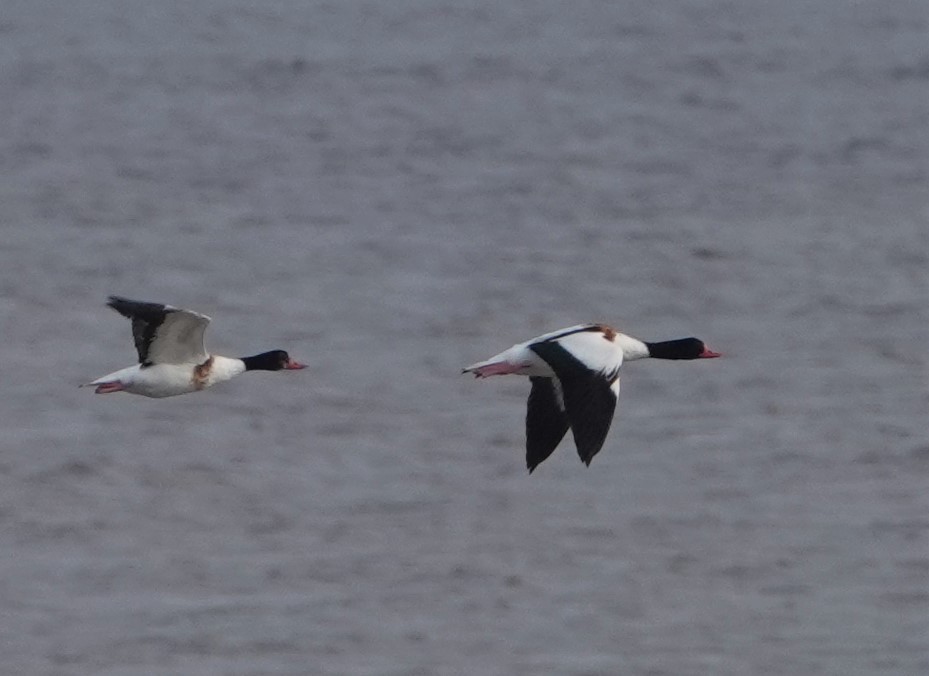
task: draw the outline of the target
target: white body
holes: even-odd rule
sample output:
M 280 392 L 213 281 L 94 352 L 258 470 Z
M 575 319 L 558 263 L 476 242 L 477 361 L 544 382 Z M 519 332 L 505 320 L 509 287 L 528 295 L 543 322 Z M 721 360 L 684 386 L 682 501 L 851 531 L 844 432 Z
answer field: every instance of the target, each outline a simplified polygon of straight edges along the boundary
M 155 398 L 160 398 L 185 394 L 205 389 L 250 370 L 274 371 L 304 369 L 305 365 L 295 362 L 284 350 L 274 350 L 238 359 L 208 354 L 204 345 L 204 333 L 211 320 L 205 315 L 164 304 L 133 300 L 119 296 L 110 296 L 106 305 L 132 321 L 132 332 L 139 364 L 103 376 L 87 384 L 96 386 L 96 394 L 124 392 Z
M 645 343 L 599 323 L 573 326 L 543 335 L 513 346 L 487 360 L 472 365 L 463 370 L 479 377 L 513 374 L 529 377 L 533 385 L 527 403 L 526 428 L 526 462 L 530 473 L 553 452 L 570 427 L 579 456 L 588 465 L 602 446 L 611 424 L 620 390 L 619 370 L 624 360 L 634 360 L 649 357 L 649 348 Z
M 140 363 L 103 376 L 87 384 L 98 386 L 98 393 L 122 391 L 149 397 L 160 398 L 184 394 L 204 389 L 244 372 L 246 368 L 243 360 L 209 355 L 204 347 L 204 332 L 212 319 L 203 314 L 166 305 L 142 303 L 111 297 L 109 305 L 125 316 L 131 316 Z M 136 316 L 134 311 L 143 313 Z
M 148 366 L 134 365 L 101 377 L 87 384 L 92 386 L 116 382 L 122 383 L 123 391 L 149 397 L 160 398 L 195 392 L 225 381 L 245 372 L 245 363 L 240 359 L 212 356 L 200 363 L 158 363 Z
M 485 361 L 476 363 L 463 370 L 480 378 L 512 374 L 530 377 L 531 389 L 527 403 L 526 426 L 526 463 L 530 473 L 554 451 L 570 428 L 578 454 L 588 466 L 603 445 L 613 419 L 620 390 L 620 369 L 623 362 L 653 357 L 664 359 L 691 359 L 719 357 L 699 340 L 693 337 L 655 343 L 646 343 L 603 324 L 583 324 L 548 333 L 515 345 Z
M 596 331 L 584 331 L 589 325 L 578 325 L 548 333 L 518 344 L 486 360 L 467 367 L 464 371 L 475 371 L 485 366 L 502 363 L 509 364 L 517 369 L 511 372 L 521 375 L 556 378 L 550 366 L 533 351 L 528 346 L 547 341 L 557 342 L 590 370 L 607 374 L 617 372 L 624 361 L 631 361 L 648 357 L 648 349 L 644 342 L 625 334 L 616 332 L 611 341 L 604 337 L 603 333 Z

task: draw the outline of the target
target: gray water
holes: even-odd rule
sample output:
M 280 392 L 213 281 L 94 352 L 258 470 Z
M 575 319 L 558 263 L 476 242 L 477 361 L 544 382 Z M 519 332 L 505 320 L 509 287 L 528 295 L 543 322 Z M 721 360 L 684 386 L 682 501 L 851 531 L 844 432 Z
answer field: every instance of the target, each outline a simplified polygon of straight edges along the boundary
M 572 675 L 929 674 L 929 452 L 926 350 L 929 343 L 929 6 L 924 2 L 455 2 L 48 2 L 8 0 L 0 9 L 0 316 L 2 320 L 0 426 L 0 674 Z M 522 459 L 525 379 L 470 380 L 459 369 L 533 335 L 582 321 L 605 321 L 646 340 L 698 335 L 726 358 L 703 362 L 628 364 L 612 434 L 588 470 L 568 441 L 530 477 Z M 311 365 L 305 372 L 247 375 L 202 394 L 163 400 L 97 395 L 76 385 L 134 362 L 129 324 L 102 304 L 110 292 L 178 305 L 211 314 L 208 348 L 233 357 L 279 347 Z

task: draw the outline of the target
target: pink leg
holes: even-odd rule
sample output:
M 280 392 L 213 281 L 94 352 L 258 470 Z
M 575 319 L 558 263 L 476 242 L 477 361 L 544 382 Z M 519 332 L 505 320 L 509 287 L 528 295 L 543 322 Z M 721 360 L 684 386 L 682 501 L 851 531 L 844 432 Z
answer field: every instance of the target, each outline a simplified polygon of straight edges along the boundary
M 95 388 L 95 393 L 100 394 L 105 394 L 117 392 L 122 391 L 125 389 L 122 383 L 118 381 L 113 382 L 103 383 Z
M 472 370 L 477 378 L 497 375 L 518 374 L 524 366 L 517 364 L 513 364 L 506 362 L 498 362 L 478 367 Z

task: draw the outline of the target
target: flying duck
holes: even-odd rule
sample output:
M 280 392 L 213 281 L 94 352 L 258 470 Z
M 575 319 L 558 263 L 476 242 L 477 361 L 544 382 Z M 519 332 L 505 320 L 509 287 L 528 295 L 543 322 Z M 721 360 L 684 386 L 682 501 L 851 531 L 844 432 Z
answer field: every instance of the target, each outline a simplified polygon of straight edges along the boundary
M 720 357 L 694 337 L 651 343 L 642 341 L 603 324 L 583 324 L 548 333 L 518 344 L 488 359 L 466 367 L 462 372 L 481 377 L 512 374 L 528 376 L 531 382 L 526 419 L 526 462 L 530 473 L 554 451 L 570 427 L 580 459 L 588 465 L 601 448 L 611 425 L 619 393 L 619 373 L 622 362 L 648 358 L 684 360 Z
M 117 296 L 109 296 L 107 305 L 132 321 L 132 330 L 139 363 L 101 377 L 87 384 L 95 387 L 96 394 L 124 392 L 155 398 L 168 397 L 202 390 L 247 371 L 260 370 L 270 371 L 302 369 L 306 366 L 295 361 L 284 350 L 275 350 L 244 358 L 230 358 L 206 353 L 203 340 L 204 331 L 211 320 L 207 315 L 162 304 L 136 301 Z

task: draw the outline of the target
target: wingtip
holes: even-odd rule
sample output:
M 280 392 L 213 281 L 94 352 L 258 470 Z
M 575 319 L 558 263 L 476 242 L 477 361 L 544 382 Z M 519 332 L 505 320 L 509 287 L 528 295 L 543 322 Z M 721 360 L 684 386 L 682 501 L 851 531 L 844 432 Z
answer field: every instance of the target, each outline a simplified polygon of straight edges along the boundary
M 119 306 L 124 306 L 132 302 L 130 299 L 117 295 L 109 295 L 105 304 L 109 308 L 121 314 L 125 315 L 125 312 Z

